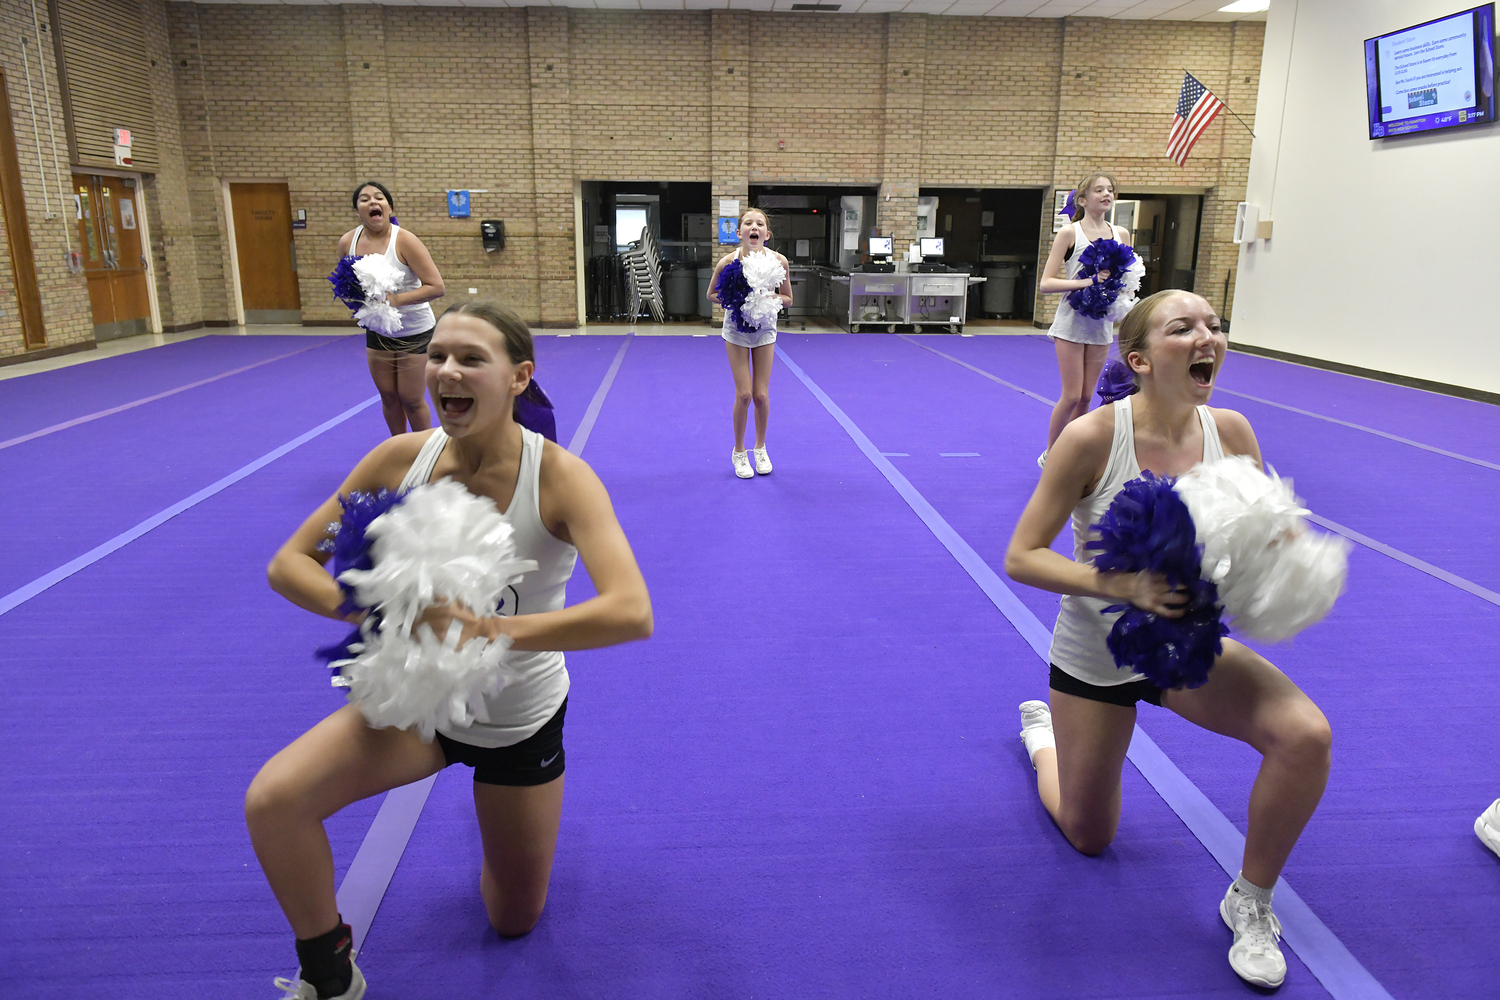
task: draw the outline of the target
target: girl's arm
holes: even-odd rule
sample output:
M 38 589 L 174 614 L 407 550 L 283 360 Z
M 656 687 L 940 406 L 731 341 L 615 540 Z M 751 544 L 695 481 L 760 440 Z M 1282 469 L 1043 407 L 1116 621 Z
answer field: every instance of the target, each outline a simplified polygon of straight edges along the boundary
M 717 265 L 711 277 L 709 290 L 707 294 L 708 300 L 716 305 L 721 305 L 720 299 L 717 291 L 718 280 L 721 272 L 727 263 L 733 256 L 733 254 L 728 254 L 721 258 Z
M 317 508 L 279 549 L 268 566 L 267 575 L 272 589 L 295 605 L 325 617 L 342 620 L 346 617 L 340 608 L 344 601 L 343 589 L 324 568 L 331 555 L 318 549 L 319 542 L 328 537 L 325 530 L 329 524 L 340 520 L 343 511 L 338 497 L 354 490 L 372 491 L 397 488 L 428 434 L 391 438 L 377 446 L 360 462 L 339 487 L 338 492 Z M 353 620 L 363 617 L 361 613 L 349 617 Z
M 395 233 L 398 239 L 397 256 L 409 267 L 422 283 L 417 289 L 389 294 L 386 301 L 395 306 L 406 306 L 434 300 L 445 294 L 444 282 L 428 251 L 419 239 L 406 230 L 398 227 Z
M 1122 226 L 1114 226 L 1117 241 L 1123 245 L 1128 246 L 1132 246 L 1132 238 L 1131 231 Z
M 653 614 L 648 591 L 603 485 L 586 463 L 549 441 L 544 447 L 541 474 L 544 485 L 541 499 L 542 519 L 555 536 L 576 546 L 595 587 L 596 597 L 560 610 L 507 617 L 475 616 L 462 607 L 444 606 L 432 608 L 419 620 L 431 626 L 436 636 L 445 635 L 451 621 L 458 620 L 464 625 L 460 644 L 477 635 L 493 639 L 504 633 L 512 638 L 512 648 L 519 650 L 575 650 L 597 648 L 649 637 L 653 630 Z
M 1037 486 L 1014 530 L 1005 556 L 1005 573 L 1017 582 L 1056 593 L 1097 598 L 1134 605 L 1167 617 L 1179 617 L 1183 612 L 1174 591 L 1159 574 L 1100 572 L 1089 563 L 1079 563 L 1049 548 L 1068 521 L 1079 499 L 1090 493 L 1107 462 L 1113 439 L 1113 420 L 1094 418 L 1096 413 L 1069 423 L 1048 453 L 1048 460 Z
M 1046 294 L 1064 292 L 1086 287 L 1093 283 L 1092 279 L 1069 279 L 1057 276 L 1062 270 L 1067 252 L 1074 245 L 1074 230 L 1071 225 L 1066 227 L 1057 234 L 1047 260 L 1039 285 L 1039 292 Z
M 778 296 L 784 306 L 790 308 L 793 302 L 793 297 L 790 279 L 790 265 L 788 260 L 778 252 L 777 256 L 783 267 L 786 276 L 778 290 Z
M 340 260 L 351 252 L 350 248 L 354 237 L 354 230 L 351 230 L 342 236 L 339 243 L 339 254 Z

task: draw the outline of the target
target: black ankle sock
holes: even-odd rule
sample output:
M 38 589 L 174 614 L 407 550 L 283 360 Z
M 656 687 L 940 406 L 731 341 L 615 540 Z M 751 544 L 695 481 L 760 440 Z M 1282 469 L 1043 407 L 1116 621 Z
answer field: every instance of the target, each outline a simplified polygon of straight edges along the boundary
M 332 930 L 313 939 L 296 939 L 296 950 L 301 968 L 300 978 L 314 986 L 321 1000 L 338 996 L 348 991 L 353 975 L 351 960 L 352 930 L 350 926 L 342 922 Z

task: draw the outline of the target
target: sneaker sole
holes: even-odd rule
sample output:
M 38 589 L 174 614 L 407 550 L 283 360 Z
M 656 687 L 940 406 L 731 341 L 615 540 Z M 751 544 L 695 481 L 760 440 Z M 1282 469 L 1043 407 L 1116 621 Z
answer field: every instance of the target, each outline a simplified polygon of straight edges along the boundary
M 1284 983 L 1285 975 L 1273 981 L 1249 976 L 1241 972 L 1230 963 L 1232 971 L 1244 981 L 1262 988 L 1271 989 L 1279 988 Z M 1227 899 L 1221 900 L 1220 909 L 1221 917 L 1227 928 L 1234 934 L 1234 926 L 1227 910 Z

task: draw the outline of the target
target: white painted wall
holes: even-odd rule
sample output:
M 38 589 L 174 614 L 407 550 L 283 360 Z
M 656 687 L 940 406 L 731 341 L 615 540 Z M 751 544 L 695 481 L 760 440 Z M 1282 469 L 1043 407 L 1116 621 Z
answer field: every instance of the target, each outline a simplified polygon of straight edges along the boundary
M 1268 18 L 1246 200 L 1274 223 L 1272 239 L 1242 246 L 1230 327 L 1234 342 L 1476 389 L 1500 392 L 1500 126 L 1488 125 L 1441 134 L 1370 141 L 1367 135 L 1363 40 L 1473 6 L 1477 0 L 1272 0 Z

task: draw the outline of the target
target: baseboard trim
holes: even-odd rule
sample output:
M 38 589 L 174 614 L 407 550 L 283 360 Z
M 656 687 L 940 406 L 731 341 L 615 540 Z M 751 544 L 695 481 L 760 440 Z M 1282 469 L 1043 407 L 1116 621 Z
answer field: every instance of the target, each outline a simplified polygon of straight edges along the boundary
M 1245 353 L 1355 376 L 1430 392 L 1492 404 L 1500 406 L 1500 393 L 1487 391 L 1375 370 L 1347 364 L 1304 356 L 1278 350 L 1230 342 L 1229 349 Z
M 174 325 L 163 325 L 162 332 L 166 334 L 173 334 L 187 332 L 204 328 L 205 324 L 202 320 L 196 322 Z
M 0 358 L 0 366 L 7 366 L 68 355 L 97 349 L 97 343 L 92 341 L 84 341 L 74 344 L 50 348 L 42 348 Z
M 300 324 L 306 327 L 357 327 L 358 325 L 352 318 L 327 320 L 311 319 L 304 318 Z

